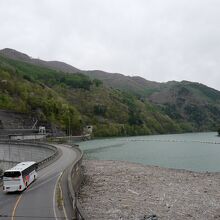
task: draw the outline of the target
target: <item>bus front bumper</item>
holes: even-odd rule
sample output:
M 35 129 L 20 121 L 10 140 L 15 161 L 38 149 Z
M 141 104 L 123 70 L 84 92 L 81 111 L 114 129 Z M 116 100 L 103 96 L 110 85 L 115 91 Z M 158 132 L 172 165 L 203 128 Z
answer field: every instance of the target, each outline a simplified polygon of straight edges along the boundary
M 23 190 L 22 187 L 15 185 L 17 186 L 3 186 L 3 191 L 6 192 L 11 192 L 22 191 Z

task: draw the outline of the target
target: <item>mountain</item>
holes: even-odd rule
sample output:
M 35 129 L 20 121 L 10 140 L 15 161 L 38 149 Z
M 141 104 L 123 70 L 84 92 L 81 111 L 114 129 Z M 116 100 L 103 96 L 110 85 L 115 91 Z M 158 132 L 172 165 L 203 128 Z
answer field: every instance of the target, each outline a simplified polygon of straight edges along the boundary
M 150 95 L 148 99 L 151 103 L 157 106 L 160 106 L 163 111 L 173 119 L 177 121 L 188 121 L 193 124 L 193 126 L 197 128 L 197 130 L 208 130 L 212 128 L 218 129 L 217 128 L 220 123 L 220 91 L 211 88 L 199 83 L 184 81 L 180 82 L 170 82 L 168 83 L 158 91 Z
M 111 123 L 118 126 L 128 124 L 133 126 L 146 127 L 145 133 L 159 133 L 189 131 L 199 131 L 216 130 L 220 122 L 220 92 L 216 90 L 199 83 L 184 81 L 180 82 L 172 81 L 165 83 L 161 83 L 149 81 L 141 77 L 135 76 L 132 77 L 117 73 L 110 73 L 98 70 L 94 70 L 84 71 L 62 62 L 56 61 L 45 61 L 31 58 L 27 55 L 11 49 L 2 49 L 0 54 L 5 63 L 22 74 L 24 78 L 31 80 L 33 82 L 39 82 L 60 94 L 65 94 L 65 99 L 79 111 L 86 123 L 95 123 L 97 127 L 101 124 L 106 126 L 106 132 Z M 156 120 L 155 127 L 153 125 Z M 166 122 L 168 126 L 165 126 Z
M 74 73 L 80 72 L 80 70 L 70 65 L 63 62 L 57 61 L 46 61 L 39 59 L 32 58 L 29 56 L 25 54 L 10 48 L 7 48 L 0 50 L 0 55 L 1 55 L 8 58 L 16 60 L 21 61 L 32 64 L 37 65 L 44 67 L 50 68 L 58 71 Z
M 94 136 L 115 136 L 138 135 L 165 133 L 174 133 L 192 130 L 192 128 L 184 122 L 178 124 L 173 120 L 169 116 L 153 106 L 148 101 L 140 99 L 134 95 L 123 91 L 105 86 L 101 80 L 92 79 L 81 73 L 77 73 L 71 74 L 59 71 L 40 65 L 32 64 L 27 57 L 20 56 L 20 58 L 28 60 L 28 62 L 13 59 L 0 55 L 0 109 L 7 111 L 25 114 L 32 118 L 32 122 L 39 121 L 38 125 L 43 124 L 53 128 L 73 134 L 81 134 L 85 125 L 94 125 Z M 6 128 L 4 122 L 0 121 L 1 127 Z
M 16 60 L 21 61 L 28 63 L 33 64 L 44 67 L 53 69 L 59 71 L 69 73 L 82 73 L 88 76 L 93 79 L 100 79 L 106 86 L 122 90 L 131 92 L 135 94 L 142 94 L 147 95 L 145 94 L 150 94 L 154 91 L 157 91 L 161 84 L 156 82 L 149 81 L 141 77 L 132 77 L 117 73 L 110 73 L 98 70 L 87 71 L 81 70 L 78 69 L 70 65 L 63 62 L 55 61 L 45 61 L 38 59 L 36 59 L 32 58 L 25 54 L 17 51 L 13 49 L 6 48 L 1 50 L 0 51 L 0 55 L 2 55 L 5 57 Z

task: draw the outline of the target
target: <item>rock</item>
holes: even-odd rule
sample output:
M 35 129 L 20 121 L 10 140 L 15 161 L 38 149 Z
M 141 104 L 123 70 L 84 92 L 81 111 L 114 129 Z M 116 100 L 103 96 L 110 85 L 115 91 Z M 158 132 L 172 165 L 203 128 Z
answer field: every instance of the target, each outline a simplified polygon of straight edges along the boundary
M 186 220 L 199 219 L 218 219 L 220 207 L 219 193 L 220 183 L 220 173 L 203 173 L 181 170 L 169 169 L 126 162 L 114 161 L 99 161 L 91 160 L 83 162 L 85 170 L 86 180 L 84 185 L 81 189 L 81 193 L 79 199 L 86 214 L 91 220 L 105 220 L 122 219 L 131 220 L 135 219 L 162 220 L 173 220 L 182 219 Z M 152 213 L 157 213 L 157 215 L 152 215 Z

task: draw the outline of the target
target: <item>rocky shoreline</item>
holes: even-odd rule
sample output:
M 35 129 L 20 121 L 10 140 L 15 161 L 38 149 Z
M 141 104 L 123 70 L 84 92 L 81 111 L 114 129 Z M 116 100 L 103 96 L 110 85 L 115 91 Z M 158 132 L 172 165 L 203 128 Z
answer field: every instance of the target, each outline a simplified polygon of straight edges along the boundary
M 216 219 L 220 219 L 220 173 L 201 173 L 182 170 L 169 169 L 152 166 L 147 166 L 128 162 L 114 161 L 107 161 L 85 160 L 83 163 L 85 175 L 85 180 L 79 195 L 79 200 L 83 209 L 90 220 L 138 219 L 154 219 L 149 216 L 156 215 L 155 219 L 172 220 L 179 220 L 198 219 L 203 220 Z

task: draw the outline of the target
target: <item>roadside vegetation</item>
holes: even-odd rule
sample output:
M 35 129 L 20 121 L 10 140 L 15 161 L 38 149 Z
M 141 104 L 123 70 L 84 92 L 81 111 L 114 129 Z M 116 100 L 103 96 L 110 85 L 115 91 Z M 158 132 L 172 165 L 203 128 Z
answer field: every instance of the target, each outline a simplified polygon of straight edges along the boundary
M 0 63 L 0 108 L 3 109 L 13 110 L 17 112 L 27 113 L 37 118 L 41 121 L 46 122 L 44 121 L 54 124 L 63 130 L 67 130 L 69 126 L 72 131 L 79 132 L 81 128 L 81 115 L 74 106 L 69 103 L 61 96 L 57 92 L 51 88 L 44 82 L 37 79 L 33 79 L 32 73 L 28 77 L 28 72 L 24 72 L 19 68 L 15 67 L 16 65 L 11 66 L 8 63 L 1 60 Z M 32 71 L 29 68 L 28 71 Z

